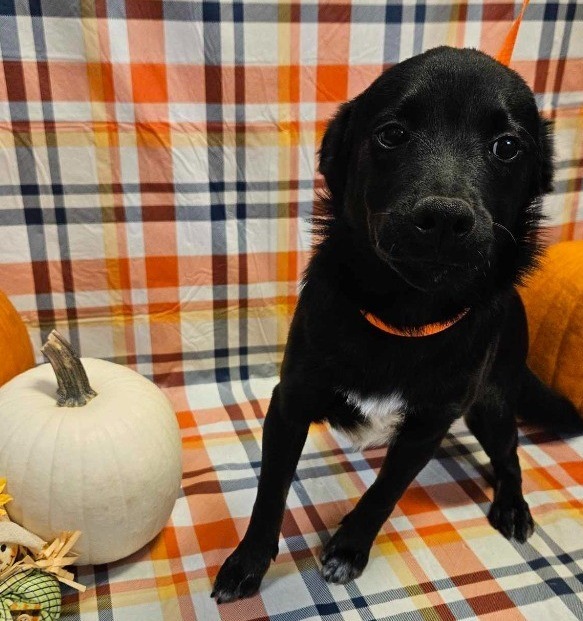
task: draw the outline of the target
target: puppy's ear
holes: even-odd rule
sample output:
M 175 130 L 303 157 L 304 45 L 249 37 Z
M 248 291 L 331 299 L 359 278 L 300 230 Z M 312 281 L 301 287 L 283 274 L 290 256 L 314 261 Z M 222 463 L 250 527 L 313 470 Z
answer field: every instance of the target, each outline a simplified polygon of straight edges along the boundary
M 329 190 L 334 205 L 339 209 L 342 204 L 342 198 L 345 190 L 348 164 L 350 153 L 349 140 L 354 104 L 354 100 L 341 105 L 334 117 L 330 120 L 323 138 L 319 154 L 319 172 L 323 175 Z
M 553 177 L 554 173 L 553 152 L 553 137 L 552 132 L 553 126 L 553 122 L 540 117 L 539 124 L 539 138 L 538 142 L 539 154 L 539 186 L 541 193 L 547 193 L 553 191 Z

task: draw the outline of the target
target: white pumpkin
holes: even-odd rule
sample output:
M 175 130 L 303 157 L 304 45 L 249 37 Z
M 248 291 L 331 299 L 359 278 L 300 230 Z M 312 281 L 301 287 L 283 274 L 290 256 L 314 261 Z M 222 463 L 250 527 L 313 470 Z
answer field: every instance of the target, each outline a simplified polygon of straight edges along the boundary
M 75 367 L 75 360 L 69 357 L 61 358 L 58 350 L 72 352 L 67 342 L 53 332 L 43 350 L 54 366 L 59 380 L 58 396 L 64 407 L 57 406 L 55 373 L 49 363 L 23 373 L 0 388 L 0 474 L 8 479 L 7 491 L 14 498 L 7 509 L 11 519 L 49 542 L 63 531 L 81 530 L 82 536 L 74 549 L 79 555 L 76 565 L 108 563 L 124 557 L 136 551 L 153 539 L 167 523 L 180 488 L 181 478 L 181 441 L 174 411 L 166 397 L 153 383 L 134 371 L 116 364 L 92 358 L 82 359 L 81 369 Z

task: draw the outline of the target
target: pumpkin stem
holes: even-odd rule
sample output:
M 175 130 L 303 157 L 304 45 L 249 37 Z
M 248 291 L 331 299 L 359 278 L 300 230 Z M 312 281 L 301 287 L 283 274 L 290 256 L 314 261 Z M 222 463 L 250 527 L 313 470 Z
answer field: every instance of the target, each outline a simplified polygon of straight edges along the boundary
M 56 330 L 52 330 L 41 350 L 50 363 L 55 373 L 58 382 L 57 397 L 57 406 L 82 407 L 98 394 L 91 387 L 86 373 L 80 359 L 71 346 Z

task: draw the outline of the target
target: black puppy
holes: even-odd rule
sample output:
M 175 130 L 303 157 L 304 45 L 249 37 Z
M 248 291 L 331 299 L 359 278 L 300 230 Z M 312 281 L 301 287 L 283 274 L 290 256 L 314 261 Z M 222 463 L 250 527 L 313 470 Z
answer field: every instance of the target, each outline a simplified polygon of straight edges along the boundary
M 579 420 L 573 405 L 544 386 L 526 367 L 527 329 L 524 311 L 514 286 L 535 264 L 541 195 L 550 190 L 552 178 L 551 145 L 548 126 L 539 116 L 531 90 L 517 74 L 479 51 L 440 47 L 387 69 L 365 92 L 342 106 L 328 127 L 321 147 L 320 168 L 329 189 L 325 216 L 319 220 L 322 237 L 308 268 L 289 336 L 279 385 L 275 388 L 265 421 L 261 472 L 258 493 L 246 535 L 219 571 L 212 595 L 221 603 L 256 593 L 271 561 L 276 557 L 286 498 L 311 422 L 325 420 L 348 433 L 358 446 L 388 444 L 389 448 L 377 478 L 326 545 L 321 556 L 323 577 L 330 582 L 345 583 L 362 574 L 375 536 L 407 487 L 432 456 L 454 420 L 462 416 L 491 459 L 495 478 L 494 499 L 487 518 L 505 537 L 523 542 L 533 533 L 534 523 L 522 494 L 515 415 L 531 420 L 547 419 L 558 426 L 576 425 Z

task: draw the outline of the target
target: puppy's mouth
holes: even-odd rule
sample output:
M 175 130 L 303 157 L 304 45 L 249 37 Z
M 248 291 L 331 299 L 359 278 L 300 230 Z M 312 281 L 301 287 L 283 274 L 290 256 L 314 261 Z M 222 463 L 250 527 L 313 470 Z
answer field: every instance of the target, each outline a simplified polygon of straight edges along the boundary
M 394 271 L 408 284 L 416 289 L 423 291 L 432 291 L 447 286 L 450 281 L 457 278 L 469 269 L 471 269 L 467 264 L 438 260 L 416 259 L 407 259 L 396 257 L 388 257 L 387 262 Z
M 375 244 L 375 253 L 385 263 L 403 280 L 412 287 L 423 292 L 432 292 L 447 287 L 456 282 L 466 281 L 474 276 L 484 268 L 485 261 L 483 253 L 477 250 L 477 258 L 474 253 L 463 260 L 457 257 L 437 256 L 430 257 L 424 256 L 416 256 L 412 254 L 404 254 L 398 251 L 396 244 L 392 245 L 389 252 L 385 251 L 380 244 Z

